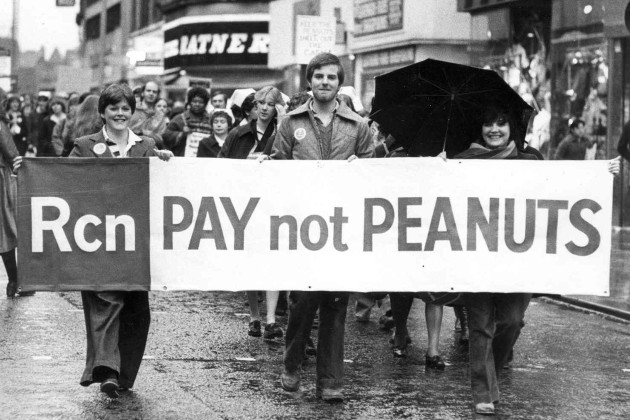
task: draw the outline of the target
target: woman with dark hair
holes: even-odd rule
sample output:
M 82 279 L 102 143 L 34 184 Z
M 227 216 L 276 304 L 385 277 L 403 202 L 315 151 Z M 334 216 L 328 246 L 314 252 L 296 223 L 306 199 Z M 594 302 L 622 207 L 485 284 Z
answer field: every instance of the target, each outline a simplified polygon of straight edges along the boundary
M 15 145 L 20 155 L 24 156 L 28 149 L 27 134 L 27 126 L 25 117 L 21 111 L 21 99 L 17 96 L 11 96 L 7 99 L 6 108 L 6 120 Z
M 494 404 L 499 401 L 498 374 L 506 363 L 523 326 L 524 315 L 532 295 L 528 293 L 469 293 L 464 296 L 468 319 L 471 384 L 476 414 L 494 414 Z M 524 147 L 523 139 L 515 138 L 512 119 L 507 111 L 495 106 L 485 110 L 481 117 L 481 123 L 478 128 L 480 139 L 463 152 L 453 158 L 458 159 L 477 159 L 540 160 L 539 153 L 529 146 Z
M 196 157 L 200 141 L 208 137 L 212 134 L 212 124 L 210 120 L 210 116 L 206 110 L 206 107 L 210 99 L 207 90 L 201 87 L 192 87 L 187 94 L 187 101 L 188 109 L 171 120 L 163 134 L 164 146 L 173 152 L 175 156 Z
M 133 387 L 143 356 L 150 324 L 150 315 L 148 291 L 81 291 L 86 326 L 87 344 L 86 365 L 80 383 L 83 387 L 95 383 L 100 383 L 100 390 L 112 398 L 118 397 L 120 391 L 124 391 Z M 110 158 L 145 157 L 157 156 L 164 160 L 168 160 L 172 153 L 155 149 L 153 141 L 147 137 L 139 137 L 129 129 L 129 123 L 135 108 L 135 98 L 130 88 L 123 84 L 113 84 L 104 89 L 98 101 L 98 112 L 104 123 L 103 129 L 95 133 L 78 138 L 74 144 L 70 157 L 106 157 Z
M 37 156 L 44 156 L 53 157 L 57 156 L 52 141 L 53 128 L 67 118 L 65 111 L 66 107 L 64 101 L 57 97 L 50 101 L 48 108 L 50 114 L 45 117 L 43 121 L 39 139 L 39 146 Z
M 22 158 L 18 152 L 10 132 L 9 128 L 4 121 L 4 115 L 0 115 L 0 252 L 8 277 L 8 283 L 6 287 L 6 293 L 7 297 L 14 297 L 17 292 L 17 264 L 16 260 L 17 234 L 16 218 L 17 200 L 17 184 L 15 176 L 14 176 L 21 164 Z M 0 114 L 4 114 L 3 110 L 0 110 Z
M 261 154 L 269 155 L 275 138 L 278 112 L 284 113 L 284 100 L 279 90 L 272 86 L 265 86 L 255 93 L 256 113 L 258 118 L 253 120 L 248 124 L 239 126 L 231 130 L 219 154 L 220 158 L 243 159 L 257 159 Z M 255 337 L 263 335 L 265 339 L 283 338 L 284 333 L 280 326 L 276 324 L 275 314 L 280 292 L 276 291 L 266 291 L 267 317 L 264 335 L 261 330 L 261 319 L 258 302 L 258 291 L 248 291 L 247 293 L 250 310 L 250 319 L 248 335 Z
M 74 139 L 97 132 L 103 128 L 103 122 L 98 111 L 98 107 L 99 95 L 88 95 L 78 107 L 72 120 L 72 123 L 66 123 L 61 138 L 63 145 L 61 156 L 65 157 L 69 156 L 74 144 Z
M 232 127 L 232 119 L 228 113 L 224 111 L 218 110 L 213 113 L 211 117 L 212 133 L 210 136 L 205 138 L 200 141 L 197 157 L 209 157 L 213 158 L 217 157 Z

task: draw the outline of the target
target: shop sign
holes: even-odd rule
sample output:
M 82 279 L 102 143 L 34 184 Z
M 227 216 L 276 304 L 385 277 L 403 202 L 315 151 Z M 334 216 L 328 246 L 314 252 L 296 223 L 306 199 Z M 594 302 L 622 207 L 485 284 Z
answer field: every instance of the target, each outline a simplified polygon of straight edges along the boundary
M 249 22 L 199 22 L 180 25 L 164 30 L 164 64 L 165 68 L 200 66 L 209 65 L 267 65 L 269 45 L 268 21 L 251 21 Z
M 403 28 L 403 0 L 354 0 L 354 36 L 362 36 L 382 32 L 397 30 Z
M 408 64 L 413 63 L 415 58 L 414 46 L 396 49 L 380 51 L 371 53 L 364 54 L 363 59 L 363 68 L 374 68 Z

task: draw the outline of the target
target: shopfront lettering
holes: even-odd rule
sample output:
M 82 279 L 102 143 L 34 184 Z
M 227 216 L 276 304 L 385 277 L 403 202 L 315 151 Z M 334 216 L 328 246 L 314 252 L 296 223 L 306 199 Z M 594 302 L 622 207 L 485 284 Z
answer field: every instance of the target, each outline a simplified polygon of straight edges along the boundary
M 244 33 L 216 33 L 214 34 L 208 34 L 182 35 L 179 40 L 178 54 L 181 56 L 192 55 L 217 54 L 241 54 L 245 53 L 252 54 L 267 54 L 269 51 L 269 34 L 257 33 L 250 34 Z M 172 57 L 176 50 L 172 40 L 168 47 L 169 54 L 168 57 Z

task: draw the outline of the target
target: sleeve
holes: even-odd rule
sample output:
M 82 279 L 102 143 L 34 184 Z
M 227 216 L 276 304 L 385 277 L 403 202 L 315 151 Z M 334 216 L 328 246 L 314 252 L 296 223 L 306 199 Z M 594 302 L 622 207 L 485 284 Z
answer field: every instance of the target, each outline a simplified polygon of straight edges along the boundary
M 57 124 L 53 127 L 51 140 L 54 151 L 57 156 L 61 156 L 64 148 L 64 143 L 62 138 L 62 134 L 64 130 L 67 123 L 67 119 L 64 119 Z
M 291 134 L 290 125 L 291 117 L 285 116 L 280 122 L 271 151 L 270 158 L 276 160 L 282 160 L 293 159 L 293 135 Z
M 370 158 L 374 157 L 374 146 L 368 124 L 366 122 L 362 121 L 358 126 L 357 142 L 355 148 L 355 155 L 359 158 Z
M 236 127 L 231 130 L 226 139 L 217 157 L 220 158 L 230 158 L 230 151 L 235 140 L 235 139 L 238 135 L 238 127 Z
M 204 139 L 200 141 L 198 148 L 197 155 L 198 158 L 203 158 L 212 157 L 211 152 L 210 154 L 210 149 L 208 146 L 208 140 L 209 139 L 205 138 Z
M 18 156 L 19 154 L 9 130 L 9 128 L 4 122 L 0 122 L 0 154 L 3 159 L 8 162 L 12 162 L 14 158 Z
M 72 149 L 69 154 L 68 157 L 83 157 L 82 153 L 81 152 L 81 147 L 80 143 L 77 138 L 74 142 Z
M 630 123 L 626 123 L 624 126 L 618 143 L 617 150 L 622 157 L 627 160 L 630 160 Z
M 556 160 L 561 160 L 565 159 L 566 152 L 568 147 L 568 143 L 565 138 L 565 140 L 562 140 L 558 147 L 554 156 L 555 161 Z
M 163 134 L 162 133 L 163 144 L 166 149 L 172 150 L 181 141 L 183 126 L 184 126 L 183 121 L 184 116 L 181 114 L 172 119 L 167 126 Z

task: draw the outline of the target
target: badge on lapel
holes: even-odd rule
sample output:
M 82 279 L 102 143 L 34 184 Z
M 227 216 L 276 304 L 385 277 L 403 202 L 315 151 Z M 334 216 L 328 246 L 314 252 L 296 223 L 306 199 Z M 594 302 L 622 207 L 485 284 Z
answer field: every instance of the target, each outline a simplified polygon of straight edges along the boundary
M 106 152 L 106 147 L 105 143 L 99 143 L 94 146 L 93 150 L 97 155 L 101 155 Z
M 306 130 L 303 128 L 297 128 L 294 132 L 294 136 L 297 140 L 301 140 L 305 138 L 306 136 Z

